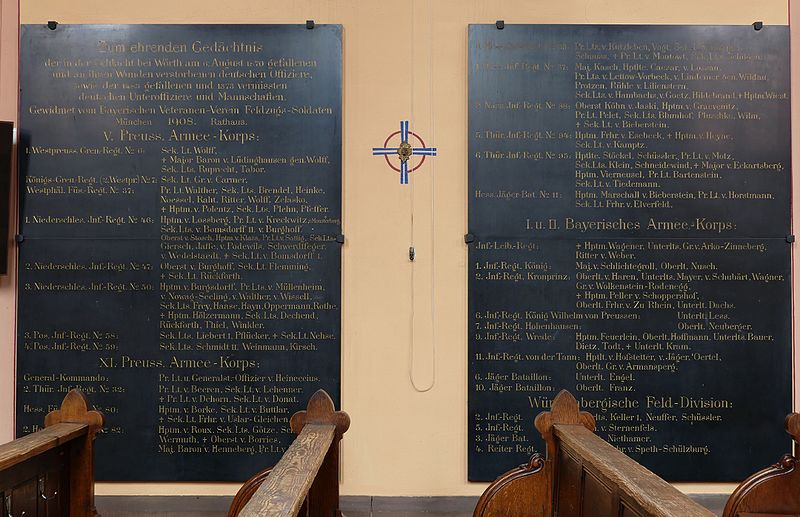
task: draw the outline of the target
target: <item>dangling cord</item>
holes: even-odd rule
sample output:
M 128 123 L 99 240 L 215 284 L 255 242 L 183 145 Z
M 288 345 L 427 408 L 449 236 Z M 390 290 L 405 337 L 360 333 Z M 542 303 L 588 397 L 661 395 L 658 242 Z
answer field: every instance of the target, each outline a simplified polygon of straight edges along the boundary
M 432 375 L 430 384 L 422 388 L 418 387 L 414 379 L 414 353 L 415 349 L 414 330 L 414 286 L 415 270 L 413 262 L 411 268 L 411 285 L 412 289 L 411 318 L 412 322 L 411 345 L 409 351 L 409 379 L 414 390 L 420 393 L 428 392 L 434 387 L 436 380 L 436 337 L 435 314 L 435 246 L 435 202 L 435 176 L 434 161 L 430 159 L 431 167 L 431 248 L 431 273 L 430 277 L 431 299 L 431 358 Z M 428 48 L 429 103 L 431 130 L 431 142 L 435 141 L 433 99 L 432 36 L 432 0 L 428 0 L 428 21 L 429 35 Z M 414 203 L 414 187 L 412 183 L 411 193 L 412 197 L 411 204 L 412 249 L 415 249 L 413 245 Z M 413 0 L 412 1 L 412 17 L 413 15 Z

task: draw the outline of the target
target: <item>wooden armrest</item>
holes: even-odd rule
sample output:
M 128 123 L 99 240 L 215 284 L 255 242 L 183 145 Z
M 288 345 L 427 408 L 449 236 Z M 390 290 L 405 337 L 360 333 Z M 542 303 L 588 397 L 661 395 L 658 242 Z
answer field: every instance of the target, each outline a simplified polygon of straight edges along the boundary
M 59 423 L 0 446 L 0 470 L 4 470 L 24 461 L 61 445 L 80 436 L 85 436 L 89 431 L 89 425 L 76 423 Z

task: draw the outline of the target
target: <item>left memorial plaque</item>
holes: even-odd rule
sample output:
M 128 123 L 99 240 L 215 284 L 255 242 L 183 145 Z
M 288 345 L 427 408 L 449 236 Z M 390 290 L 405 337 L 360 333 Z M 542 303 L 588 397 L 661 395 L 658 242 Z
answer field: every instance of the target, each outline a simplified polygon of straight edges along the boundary
M 328 391 L 338 405 L 340 380 L 341 160 L 341 26 L 333 25 L 209 25 L 59 25 L 54 29 L 26 24 L 21 31 L 20 249 L 17 354 L 17 436 L 32 432 L 68 389 L 79 387 L 107 414 L 107 436 L 98 445 L 97 478 L 101 480 L 241 480 L 276 462 L 293 438 L 287 421 L 319 387 Z

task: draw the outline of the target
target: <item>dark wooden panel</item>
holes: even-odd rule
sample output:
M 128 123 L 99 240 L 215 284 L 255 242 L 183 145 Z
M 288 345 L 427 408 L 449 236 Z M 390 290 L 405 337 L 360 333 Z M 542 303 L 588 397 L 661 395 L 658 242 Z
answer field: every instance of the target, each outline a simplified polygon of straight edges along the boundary
M 67 515 L 69 510 L 69 471 L 64 463 L 57 468 L 48 470 L 40 477 L 40 503 L 43 507 L 44 515 Z
M 40 452 L 34 456 L 28 458 L 23 462 L 14 465 L 10 467 L 5 467 L 0 472 L 0 491 L 13 487 L 21 483 L 21 480 L 31 480 L 50 471 L 63 469 L 68 460 L 69 450 L 68 446 L 64 445 L 50 450 Z
M 631 509 L 625 502 L 621 502 L 621 508 L 620 517 L 642 517 L 642 515 L 635 510 Z
M 26 480 L 14 487 L 11 493 L 11 511 L 12 515 L 27 515 L 38 516 L 38 503 L 37 478 L 33 477 Z
M 583 472 L 581 462 L 562 449 L 558 453 L 558 465 L 556 469 L 555 487 L 554 485 L 556 506 L 555 510 L 558 515 L 566 517 L 581 517 L 582 503 L 581 498 L 583 491 Z
M 16 509 L 32 517 L 38 515 L 68 515 L 70 498 L 69 483 L 69 465 L 71 441 L 51 449 L 42 451 L 0 471 L 0 493 L 3 497 L 10 496 L 11 505 L 14 510 L 13 515 L 21 515 Z M 0 504 L 0 508 L 6 503 L 4 499 Z
M 614 495 L 611 489 L 606 485 L 597 477 L 588 471 L 584 470 L 584 481 L 582 493 L 582 516 L 614 516 L 619 514 L 619 509 L 614 504 Z

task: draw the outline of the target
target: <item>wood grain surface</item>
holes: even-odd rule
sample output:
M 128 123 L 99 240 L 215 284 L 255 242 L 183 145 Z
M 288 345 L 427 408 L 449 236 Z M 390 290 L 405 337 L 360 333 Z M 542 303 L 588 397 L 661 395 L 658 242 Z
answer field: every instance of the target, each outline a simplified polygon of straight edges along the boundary
M 260 487 L 240 513 L 242 517 L 258 517 L 267 515 L 271 517 L 293 517 L 297 515 L 336 435 L 336 426 L 331 424 L 307 424 Z
M 555 434 L 562 446 L 570 455 L 580 459 L 584 469 L 596 475 L 599 480 L 611 486 L 612 492 L 617 492 L 620 499 L 624 501 L 629 508 L 642 514 L 654 517 L 714 517 L 713 513 L 699 505 L 667 482 L 621 452 L 581 425 L 569 425 L 555 424 Z M 585 511 L 581 515 L 594 515 Z M 599 513 L 595 515 L 607 515 Z

